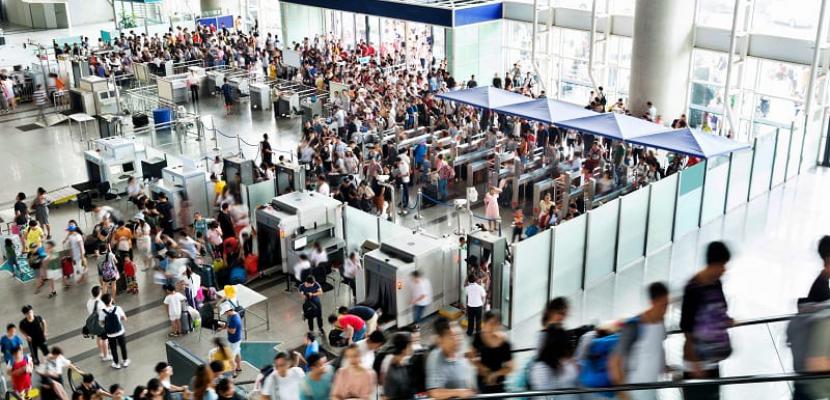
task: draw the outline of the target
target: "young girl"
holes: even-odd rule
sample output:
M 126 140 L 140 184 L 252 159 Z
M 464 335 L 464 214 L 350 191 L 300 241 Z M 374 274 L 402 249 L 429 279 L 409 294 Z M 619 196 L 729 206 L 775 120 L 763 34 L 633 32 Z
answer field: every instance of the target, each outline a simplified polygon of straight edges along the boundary
M 136 278 L 136 266 L 129 256 L 124 256 L 124 272 L 126 280 L 127 286 L 127 292 L 131 294 L 138 294 L 138 286 Z
M 32 377 L 33 365 L 31 359 L 23 353 L 23 349 L 19 346 L 12 349 L 13 360 L 9 368 L 9 375 L 11 376 L 13 389 L 20 397 L 24 399 L 28 398 L 28 393 L 32 385 Z
M 59 280 L 63 280 L 64 286 L 68 288 L 68 282 L 66 278 L 63 274 L 61 263 L 61 258 L 55 248 L 55 243 L 48 239 L 45 246 L 46 254 L 45 264 L 46 270 L 46 279 L 49 283 L 50 293 L 48 297 L 51 298 L 55 297 L 57 293 L 55 289 L 55 282 Z

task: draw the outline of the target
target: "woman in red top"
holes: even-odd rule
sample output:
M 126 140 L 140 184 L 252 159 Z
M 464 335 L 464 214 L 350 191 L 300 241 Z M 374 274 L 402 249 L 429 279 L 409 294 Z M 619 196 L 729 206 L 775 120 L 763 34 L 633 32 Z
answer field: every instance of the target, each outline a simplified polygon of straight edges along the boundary
M 13 349 L 13 360 L 10 373 L 12 380 L 13 390 L 23 398 L 28 398 L 28 392 L 31 388 L 32 385 L 31 378 L 33 368 L 29 357 L 23 354 L 23 351 L 21 347 L 17 347 Z

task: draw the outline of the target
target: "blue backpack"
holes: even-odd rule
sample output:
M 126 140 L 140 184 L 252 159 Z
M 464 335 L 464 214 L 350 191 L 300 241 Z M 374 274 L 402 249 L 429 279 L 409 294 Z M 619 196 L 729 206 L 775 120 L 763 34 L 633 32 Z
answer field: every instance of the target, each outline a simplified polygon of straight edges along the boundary
M 582 386 L 589 388 L 608 387 L 612 385 L 608 370 L 609 358 L 614 351 L 619 341 L 619 334 L 614 334 L 593 338 L 589 344 L 586 353 L 580 361 L 580 373 L 579 380 Z
M 229 280 L 231 284 L 244 284 L 247 279 L 247 273 L 245 269 L 241 267 L 233 267 L 230 272 Z

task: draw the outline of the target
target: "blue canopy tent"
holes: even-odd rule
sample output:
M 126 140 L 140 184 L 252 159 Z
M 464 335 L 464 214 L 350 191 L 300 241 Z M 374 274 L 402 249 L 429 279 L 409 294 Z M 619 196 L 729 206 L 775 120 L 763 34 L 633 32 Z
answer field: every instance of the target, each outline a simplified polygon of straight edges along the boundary
M 574 104 L 552 99 L 541 98 L 534 100 L 495 108 L 494 111 L 535 121 L 551 124 L 556 124 L 562 121 L 597 115 L 599 114 Z
M 474 88 L 440 93 L 436 97 L 447 100 L 461 103 L 485 109 L 494 109 L 517 103 L 527 102 L 532 99 L 523 95 L 489 86 L 483 86 Z
M 583 132 L 612 139 L 627 141 L 634 138 L 644 136 L 670 131 L 672 129 L 645 120 L 622 114 L 612 113 L 604 113 L 560 122 L 556 124 L 561 127 L 573 129 Z
M 661 149 L 673 152 L 707 159 L 713 157 L 730 153 L 736 151 L 751 148 L 749 144 L 739 142 L 723 137 L 711 134 L 704 133 L 686 128 L 661 133 L 638 137 L 628 141 L 631 143 Z

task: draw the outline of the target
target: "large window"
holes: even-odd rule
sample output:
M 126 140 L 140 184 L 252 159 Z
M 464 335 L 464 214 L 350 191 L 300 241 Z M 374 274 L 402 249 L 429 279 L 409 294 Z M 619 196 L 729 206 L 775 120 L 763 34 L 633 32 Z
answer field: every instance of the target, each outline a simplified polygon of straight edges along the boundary
M 698 0 L 698 9 L 697 22 L 699 25 L 722 28 L 731 29 L 734 10 L 735 0 Z
M 815 37 L 820 9 L 820 0 L 799 0 L 795 3 L 782 0 L 755 0 L 752 27 L 753 32 L 770 35 L 791 37 L 807 39 L 814 39 Z

